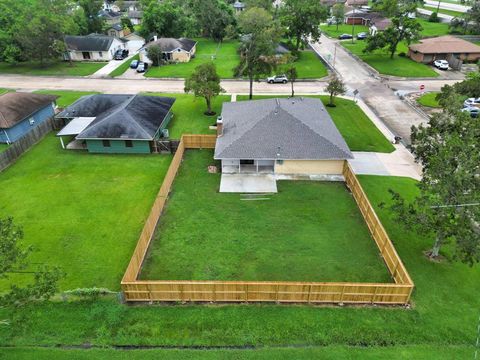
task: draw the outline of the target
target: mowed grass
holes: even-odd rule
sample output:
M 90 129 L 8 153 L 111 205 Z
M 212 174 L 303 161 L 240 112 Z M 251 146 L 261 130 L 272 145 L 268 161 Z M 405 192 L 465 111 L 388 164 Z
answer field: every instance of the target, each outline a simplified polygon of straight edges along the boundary
M 267 358 L 278 358 L 274 346 L 297 352 L 288 354 L 289 359 L 301 358 L 300 353 L 312 347 L 324 348 L 328 357 L 330 346 L 342 348 L 336 352 L 332 349 L 331 357 L 335 359 L 388 359 L 473 359 L 478 323 L 480 268 L 478 264 L 473 267 L 449 261 L 431 262 L 422 254 L 432 246 L 433 238 L 414 233 L 397 221 L 390 208 L 391 199 L 389 188 L 410 199 L 417 193 L 416 182 L 410 178 L 378 176 L 359 176 L 362 185 L 415 283 L 411 309 L 396 307 L 282 306 L 271 304 L 259 304 L 218 306 L 214 305 L 186 305 L 128 306 L 110 298 L 95 301 L 49 302 L 35 304 L 23 311 L 22 329 L 12 326 L 0 326 L 0 344 L 4 346 L 50 346 L 54 347 L 83 344 L 98 346 L 126 345 L 196 347 L 230 346 L 263 348 Z M 221 219 L 235 221 L 228 212 L 224 211 Z M 6 310 L 0 308 L 0 318 L 5 318 Z M 123 357 L 136 356 L 125 351 Z M 187 350 L 178 356 L 189 356 Z M 201 212 L 195 211 L 191 216 L 197 216 Z M 314 354 L 303 358 L 316 358 Z
M 175 97 L 176 100 L 172 108 L 174 116 L 168 126 L 169 133 L 169 137 L 173 139 L 180 139 L 182 134 L 215 134 L 215 130 L 210 130 L 208 126 L 217 124 L 216 123 L 217 116 L 208 116 L 203 113 L 207 110 L 205 99 L 201 97 L 196 97 L 191 94 L 167 93 L 146 93 L 146 95 L 153 95 L 160 96 Z M 223 95 L 215 97 L 211 108 L 219 115 L 220 115 L 223 102 L 229 102 L 232 96 Z
M 219 44 L 209 39 L 195 39 L 198 41 L 196 51 L 195 58 L 185 63 L 170 64 L 157 67 L 151 66 L 145 74 L 146 77 L 169 78 L 185 78 L 191 75 L 196 67 L 201 64 L 213 61 L 216 66 L 217 72 L 221 78 L 234 78 L 234 68 L 239 64 L 239 57 L 237 53 L 237 49 L 239 45 L 239 41 L 225 41 Z
M 139 60 L 139 54 L 137 54 L 127 61 L 121 64 L 114 70 L 108 75 L 111 77 L 115 77 L 119 76 L 123 74 L 129 69 L 130 65 L 130 63 L 134 60 Z
M 368 33 L 370 29 L 366 26 L 360 25 L 355 25 L 354 29 L 353 30 L 352 25 L 343 24 L 339 24 L 338 29 L 337 31 L 337 25 L 327 25 L 325 24 L 320 26 L 321 29 L 324 34 L 332 38 L 337 38 L 341 35 L 344 34 L 348 34 L 352 35 L 352 30 L 354 31 L 354 35 L 356 35 L 361 32 L 365 32 Z
M 5 143 L 0 143 L 0 153 L 4 151 L 8 148 L 9 145 Z
M 392 60 L 389 54 L 382 50 L 378 50 L 371 53 L 363 53 L 363 49 L 365 48 L 365 42 L 358 41 L 353 43 L 347 41 L 340 44 L 350 51 L 375 69 L 381 74 L 402 77 L 437 77 L 438 75 L 430 66 L 416 62 L 405 56 L 403 57 L 397 55 L 402 52 L 408 53 L 408 47 L 404 44 L 400 44 L 397 49 L 397 53 Z
M 295 61 L 294 65 L 297 71 L 298 77 L 300 79 L 316 79 L 324 77 L 328 75 L 327 70 L 325 66 L 320 60 L 314 51 L 308 50 L 300 51 L 299 58 Z
M 208 166 L 214 163 L 212 150 L 193 150 L 186 153 L 166 208 L 163 214 L 141 275 L 141 279 L 160 280 L 231 280 L 266 281 L 345 281 L 390 282 L 390 276 L 378 254 L 378 250 L 352 197 L 342 182 L 279 181 L 277 194 L 269 195 L 265 201 L 242 201 L 239 194 L 218 193 L 221 174 L 212 174 L 207 171 Z
M 0 173 L 0 217 L 12 216 L 17 224 L 23 227 L 25 235 L 25 244 L 34 246 L 36 250 L 30 257 L 31 264 L 45 264 L 62 267 L 67 277 L 60 283 L 62 290 L 80 287 L 105 287 L 116 290 L 120 288 L 120 280 L 130 258 L 145 220 L 171 160 L 171 155 L 96 155 L 83 152 L 62 150 L 58 139 L 51 134 L 24 155 L 13 165 Z M 20 284 L 30 280 L 28 275 L 20 275 L 12 280 Z
M 106 62 L 73 62 L 73 66 L 68 62 L 55 62 L 55 63 L 42 66 L 36 63 L 20 63 L 16 64 L 0 63 L 0 73 L 18 74 L 25 75 L 40 75 L 63 76 L 86 76 L 94 73 L 107 64 Z
M 438 92 L 431 92 L 423 95 L 418 98 L 417 101 L 419 104 L 428 107 L 435 108 L 439 108 L 440 106 L 437 100 L 436 99 L 437 94 L 438 96 Z
M 438 11 L 439 14 L 443 14 L 448 15 L 455 17 L 461 17 L 465 14 L 463 12 L 446 9 L 440 8 Z M 421 6 L 422 8 L 433 12 L 437 12 L 437 7 L 428 6 L 424 5 L 426 6 Z
M 327 110 L 339 131 L 342 135 L 352 151 L 360 151 L 383 152 L 388 153 L 394 151 L 394 147 L 384 136 L 355 102 L 347 99 L 337 98 L 335 101 L 336 107 L 326 107 Z M 308 97 L 319 98 L 326 105 L 329 101 L 329 96 L 310 96 Z M 237 101 L 243 101 L 248 100 L 248 95 L 237 95 Z M 279 96 L 254 96 L 254 99 L 265 99 Z
M 447 35 L 449 32 L 449 25 L 446 23 L 434 23 L 422 18 L 417 17 L 417 21 L 420 23 L 423 28 L 421 32 L 421 36 L 424 37 L 433 37 Z
M 63 90 L 39 90 L 35 93 L 47 94 L 59 96 L 56 101 L 57 106 L 60 108 L 64 108 L 70 105 L 76 101 L 83 96 L 94 94 L 98 92 L 75 91 Z

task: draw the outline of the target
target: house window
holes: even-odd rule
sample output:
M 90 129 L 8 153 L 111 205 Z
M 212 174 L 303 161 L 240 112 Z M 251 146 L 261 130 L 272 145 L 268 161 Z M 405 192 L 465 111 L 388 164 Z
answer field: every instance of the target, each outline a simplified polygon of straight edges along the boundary
M 244 160 L 244 159 L 242 160 L 241 158 L 240 163 L 242 165 L 254 165 L 254 160 Z
M 111 140 L 102 140 L 103 147 L 109 147 L 111 146 L 110 141 Z
M 98 53 L 100 58 L 103 58 L 103 54 L 104 53 L 100 52 Z
M 87 60 L 91 58 L 90 56 L 90 52 L 82 52 L 83 58 L 83 59 Z
M 33 126 L 35 122 L 35 119 L 32 117 L 30 117 L 29 120 L 30 125 Z
M 125 140 L 125 146 L 129 148 L 132 148 L 133 146 L 133 141 L 131 140 Z

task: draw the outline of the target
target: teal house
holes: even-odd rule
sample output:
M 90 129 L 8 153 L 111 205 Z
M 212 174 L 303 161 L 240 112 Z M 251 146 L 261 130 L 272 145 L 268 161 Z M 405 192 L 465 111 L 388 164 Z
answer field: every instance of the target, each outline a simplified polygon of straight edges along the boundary
M 127 153 L 144 154 L 156 152 L 156 141 L 163 137 L 164 131 L 168 125 L 173 115 L 171 111 L 175 98 L 153 96 L 135 95 L 100 94 L 84 96 L 56 116 L 63 120 L 67 124 L 57 135 L 60 139 L 63 147 L 69 149 L 85 149 L 93 153 Z M 67 138 L 68 145 L 64 145 Z

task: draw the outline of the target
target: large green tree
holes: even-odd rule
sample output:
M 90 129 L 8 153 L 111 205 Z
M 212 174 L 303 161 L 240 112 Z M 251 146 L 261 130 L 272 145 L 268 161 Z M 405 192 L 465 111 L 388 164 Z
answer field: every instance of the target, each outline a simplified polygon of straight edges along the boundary
M 0 218 L 0 279 L 12 283 L 9 290 L 5 291 L 0 294 L 0 308 L 7 308 L 12 317 L 9 321 L 5 319 L 1 321 L 4 324 L 10 324 L 12 319 L 14 320 L 18 310 L 35 301 L 48 299 L 56 293 L 58 289 L 57 285 L 58 281 L 62 276 L 62 272 L 57 268 L 50 268 L 46 266 L 39 266 L 34 269 L 28 261 L 29 254 L 33 251 L 33 247 L 23 245 L 23 232 L 21 228 L 14 223 L 13 218 L 6 218 Z M 32 277 L 32 281 L 28 284 L 24 286 L 19 286 L 10 281 L 13 275 L 19 276 L 19 274 Z M 11 324 L 13 326 L 19 325 L 17 324 Z
M 142 36 L 146 37 L 151 34 L 154 33 L 161 37 L 180 37 L 185 34 L 189 20 L 184 8 L 178 4 L 175 0 L 167 0 L 160 2 L 156 0 L 144 0 L 142 4 L 144 11 L 140 32 Z
M 328 17 L 328 9 L 317 0 L 285 0 L 281 8 L 280 15 L 281 23 L 286 29 L 286 34 L 290 40 L 295 41 L 295 49 L 298 51 L 302 43 L 306 43 L 310 37 L 313 41 L 318 41 L 321 35 L 319 24 Z
M 185 80 L 185 84 L 184 91 L 187 93 L 192 92 L 197 97 L 202 97 L 205 99 L 207 107 L 206 115 L 215 115 L 215 113 L 212 109 L 212 100 L 221 93 L 226 91 L 220 86 L 220 78 L 216 71 L 214 63 L 209 62 L 197 66 L 191 76 Z
M 480 260 L 480 152 L 478 147 L 480 143 L 480 122 L 459 110 L 461 101 L 455 91 L 448 91 L 440 101 L 444 111 L 432 115 L 427 124 L 412 128 L 412 142 L 411 149 L 418 163 L 422 165 L 423 176 L 418 185 L 419 193 L 414 200 L 409 202 L 394 192 L 394 207 L 397 211 L 398 219 L 421 234 L 432 237 L 434 243 L 427 255 L 437 259 L 443 246 L 450 243 L 454 258 L 471 265 Z
M 247 76 L 249 80 L 249 98 L 252 99 L 253 95 L 253 80 L 263 75 L 270 74 L 272 70 L 276 65 L 277 59 L 275 56 L 275 49 L 281 37 L 281 30 L 278 24 L 273 19 L 271 14 L 262 8 L 252 8 L 243 12 L 239 17 L 239 27 L 244 35 L 238 50 L 240 55 L 240 62 L 235 71 L 236 76 Z
M 341 3 L 336 3 L 338 4 L 333 5 L 331 10 L 331 14 L 334 18 L 335 19 L 336 29 L 338 30 L 339 25 L 343 23 L 344 22 L 345 14 L 345 5 Z
M 203 36 L 209 37 L 216 41 L 222 41 L 226 34 L 227 27 L 235 24 L 235 19 L 232 6 L 228 4 L 223 0 L 192 0 L 193 10 L 197 25 L 201 30 Z
M 78 0 L 78 4 L 83 11 L 83 15 L 85 19 L 86 23 L 86 30 L 84 28 L 85 34 L 96 33 L 102 33 L 104 29 L 105 19 L 102 17 L 98 16 L 100 11 L 102 10 L 102 2 L 95 0 Z
M 390 54 L 390 58 L 393 58 L 396 52 L 399 43 L 403 41 L 407 43 L 408 45 L 420 38 L 420 33 L 423 28 L 415 18 L 410 18 L 405 15 L 391 18 L 392 24 L 382 32 L 378 32 L 373 36 L 369 36 L 366 41 L 366 46 L 363 51 L 368 53 L 378 49 L 387 49 Z

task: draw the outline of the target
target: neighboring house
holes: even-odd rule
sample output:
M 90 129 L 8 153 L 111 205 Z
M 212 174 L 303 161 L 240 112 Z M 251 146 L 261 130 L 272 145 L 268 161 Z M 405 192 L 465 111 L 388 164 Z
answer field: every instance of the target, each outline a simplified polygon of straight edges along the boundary
M 116 51 L 120 49 L 126 49 L 126 42 L 116 37 L 99 34 L 92 34 L 84 36 L 65 36 L 65 41 L 68 51 L 68 55 L 65 56 L 65 60 L 80 61 L 107 61 L 112 60 Z
M 239 1 L 235 1 L 235 3 L 233 5 L 234 9 L 236 14 L 238 14 L 245 10 L 245 4 L 243 2 Z
M 149 59 L 147 51 L 149 47 L 154 46 L 159 46 L 162 52 L 162 60 L 169 62 L 189 62 L 195 55 L 197 42 L 186 38 L 174 39 L 176 38 L 161 38 L 151 42 L 144 46 L 140 51 L 140 60 L 148 63 L 152 63 L 151 59 Z
M 371 35 L 375 35 L 379 32 L 383 31 L 389 27 L 390 27 L 392 23 L 390 19 L 386 18 L 375 18 L 377 19 L 372 19 L 372 21 L 370 21 L 369 31 Z
M 414 61 L 424 63 L 430 63 L 436 60 L 446 60 L 450 61 L 459 60 L 473 62 L 480 60 L 480 46 L 474 44 L 468 41 L 448 35 L 439 37 L 423 39 L 418 44 L 414 44 L 409 46 L 408 56 Z
M 137 25 L 141 24 L 143 16 L 143 11 L 135 10 L 129 10 L 127 14 L 128 17 L 131 21 L 133 25 Z
M 55 108 L 55 100 L 58 96 L 31 93 L 13 92 L 9 92 L 0 96 L 0 143 L 13 143 L 37 126 L 54 116 Z
M 368 6 L 369 1 L 367 0 L 347 0 L 345 3 L 345 5 L 349 7 L 353 7 Z
M 348 147 L 321 101 L 317 99 L 305 98 L 281 98 L 274 99 L 247 101 L 224 103 L 221 115 L 217 121 L 217 138 L 214 158 L 221 161 L 222 173 L 265 173 L 285 175 L 313 175 L 338 176 L 342 174 L 345 160 L 353 157 Z
M 127 41 L 126 45 L 131 54 L 132 53 L 136 52 L 141 48 L 142 48 L 145 43 L 145 39 L 138 34 L 134 32 L 127 35 L 123 38 Z
M 345 14 L 345 23 L 351 25 L 355 24 L 356 25 L 360 25 L 369 26 L 372 24 L 378 23 L 387 19 L 381 14 L 360 9 L 355 9 L 350 11 Z
M 121 23 L 121 21 L 122 13 L 118 11 L 108 10 L 101 10 L 98 16 L 104 18 L 106 23 L 110 25 Z
M 127 36 L 126 32 L 121 23 L 117 23 L 117 24 L 110 25 L 110 26 L 106 31 L 109 36 L 119 38 L 123 38 L 126 34 Z M 130 33 L 129 30 L 128 33 Z
M 147 153 L 156 152 L 156 141 L 163 136 L 163 131 L 167 126 L 173 115 L 170 110 L 176 98 L 152 96 L 132 95 L 117 95 L 99 94 L 84 96 L 60 113 L 56 117 L 64 120 L 67 124 L 57 135 L 65 148 L 63 138 L 75 139 L 65 147 L 76 149 L 86 149 L 93 153 Z

